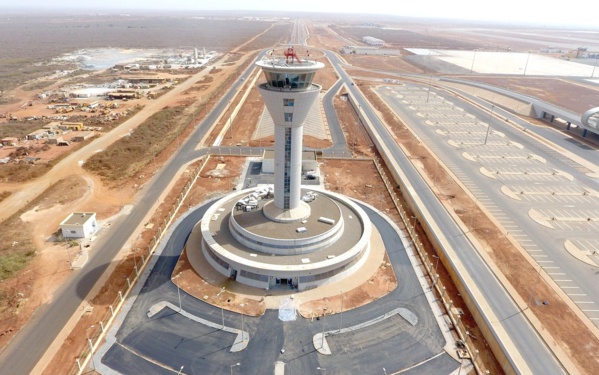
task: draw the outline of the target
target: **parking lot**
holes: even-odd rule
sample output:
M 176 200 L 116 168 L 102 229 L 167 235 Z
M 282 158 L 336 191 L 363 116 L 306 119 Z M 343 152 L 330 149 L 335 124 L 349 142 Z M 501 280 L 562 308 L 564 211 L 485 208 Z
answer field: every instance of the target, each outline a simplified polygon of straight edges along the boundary
M 505 123 L 496 107 L 491 107 L 491 113 L 486 113 L 456 99 L 449 100 L 429 86 L 401 84 L 379 87 L 378 93 L 401 118 L 411 130 L 463 184 L 477 201 L 501 226 L 504 233 L 510 235 L 553 279 L 595 324 L 599 326 L 599 302 L 596 284 L 589 278 L 596 272 L 599 265 L 599 241 L 595 239 L 599 226 L 599 194 L 579 177 L 586 169 L 555 151 L 542 153 L 537 141 L 515 131 L 513 126 Z

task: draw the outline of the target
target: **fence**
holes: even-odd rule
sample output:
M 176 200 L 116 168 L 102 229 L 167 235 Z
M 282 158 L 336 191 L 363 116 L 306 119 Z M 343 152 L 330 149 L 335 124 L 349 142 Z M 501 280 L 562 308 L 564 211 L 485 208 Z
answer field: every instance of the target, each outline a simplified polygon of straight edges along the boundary
M 430 279 L 440 298 L 438 299 L 443 305 L 459 338 L 464 344 L 465 350 L 460 358 L 470 358 L 478 374 L 488 374 L 488 371 L 483 371 L 484 365 L 479 357 L 479 351 L 474 349 L 473 338 L 461 320 L 461 314 L 455 314 L 452 310 L 454 303 L 446 293 L 446 288 L 440 281 L 437 271 L 438 257 L 434 264 L 424 250 L 424 246 L 419 240 L 416 230 L 416 222 L 411 222 L 411 217 L 404 209 L 391 183 L 378 159 L 374 157 L 373 161 L 392 199 L 394 205 L 416 249 L 424 267 L 429 275 Z
M 167 229 L 174 219 L 183 202 L 189 193 L 209 159 L 207 155 L 200 166 L 193 172 L 191 177 L 184 187 L 166 216 L 159 226 L 155 234 L 143 254 L 133 258 L 134 262 L 134 268 L 129 276 L 125 277 L 127 285 L 121 290 L 119 290 L 116 297 L 98 323 L 91 326 L 86 330 L 86 336 L 87 346 L 79 354 L 75 360 L 75 364 L 68 373 L 70 375 L 81 374 L 86 368 L 90 360 L 93 370 L 96 366 L 93 357 L 93 353 L 101 343 L 106 331 L 113 321 L 132 289 L 136 284 L 140 276 L 163 237 Z

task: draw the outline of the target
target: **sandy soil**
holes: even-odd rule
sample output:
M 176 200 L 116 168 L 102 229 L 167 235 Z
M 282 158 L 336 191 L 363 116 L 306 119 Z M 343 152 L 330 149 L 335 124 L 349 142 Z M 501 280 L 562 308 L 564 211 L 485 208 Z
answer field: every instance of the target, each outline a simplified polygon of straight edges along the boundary
M 115 302 L 117 291 L 125 285 L 125 278 L 121 275 L 130 275 L 140 252 L 149 243 L 164 215 L 169 211 L 173 201 L 189 178 L 188 174 L 184 174 L 149 222 L 155 226 L 144 230 L 123 261 L 117 267 L 110 282 L 92 302 L 94 310 L 83 315 L 77 325 L 45 372 L 49 374 L 62 373 L 65 368 L 73 365 L 74 353 L 81 353 L 85 347 L 85 333 L 89 327 L 105 317 L 109 304 Z M 329 188 L 370 203 L 390 216 L 397 223 L 399 218 L 392 206 L 388 193 L 382 186 L 379 175 L 371 161 L 323 160 L 323 170 Z M 119 189 L 110 190 L 102 186 L 101 181 L 92 179 L 93 186 L 92 193 L 86 193 L 77 198 L 81 208 L 93 207 L 94 202 L 105 200 L 109 203 L 101 216 L 107 217 L 114 213 L 122 203 L 126 203 L 134 193 L 172 153 L 172 148 L 158 156 L 155 164 L 149 165 L 143 173 L 122 186 L 122 193 L 118 194 Z M 243 159 L 232 157 L 211 159 L 206 171 L 212 171 L 218 162 L 227 164 L 228 175 L 214 176 L 206 174 L 192 190 L 186 203 L 190 206 L 230 190 L 239 177 L 239 171 L 243 163 Z M 367 158 L 375 157 L 370 141 L 346 102 L 338 98 L 335 102 L 354 155 Z M 493 373 L 502 373 L 487 349 L 484 340 L 441 264 L 439 272 L 455 304 L 465 311 L 463 322 L 472 334 L 471 344 L 479 350 L 486 368 Z M 233 122 L 233 131 L 230 144 L 249 142 L 255 128 L 255 108 L 261 108 L 259 96 L 250 91 L 250 96 Z M 443 199 L 451 204 L 457 214 L 466 209 L 474 210 L 467 199 L 454 198 L 462 192 L 452 190 L 456 186 L 446 181 L 447 176 L 437 176 Z M 322 28 L 313 28 L 311 43 L 315 40 L 327 49 L 339 49 L 343 44 Z M 388 288 L 388 282 L 375 281 L 350 298 L 356 305 L 366 301 L 383 288 Z M 438 168 L 419 146 L 412 146 L 414 157 L 421 161 L 424 169 L 430 172 Z M 184 90 L 188 100 L 203 94 L 207 88 L 191 82 Z M 394 130 L 404 146 L 411 145 L 410 133 L 400 125 Z M 390 58 L 381 62 L 379 66 L 386 69 L 401 65 L 405 71 L 414 71 L 414 67 L 400 64 Z M 226 74 L 217 74 L 208 86 L 215 87 L 226 80 Z M 331 300 L 315 302 L 319 306 L 336 304 L 341 300 Z M 494 246 L 504 244 L 492 241 L 488 246 L 489 253 L 498 253 Z M 483 211 L 474 211 L 476 223 L 485 218 Z M 61 273 L 48 265 L 46 271 L 34 271 L 48 274 Z M 321 140 L 307 140 L 306 145 L 318 145 Z M 484 234 L 492 233 L 493 227 L 492 223 L 485 229 Z M 372 62 L 362 62 L 357 59 L 351 63 L 377 65 Z M 181 100 L 182 96 L 172 96 L 170 100 L 174 102 Z M 217 134 L 225 124 L 224 120 L 215 130 Z M 326 79 L 329 87 L 333 82 L 332 76 Z M 97 327 L 89 334 L 95 337 L 98 332 Z M 187 273 L 183 257 L 182 270 Z M 272 140 L 264 139 L 257 142 L 268 142 Z M 581 351 L 582 355 L 588 355 L 587 351 Z M 347 179 L 347 175 L 353 175 L 352 179 Z M 426 251 L 431 251 L 432 247 L 428 246 Z M 21 277 L 27 277 L 25 271 Z M 122 202 L 120 196 L 126 197 Z M 51 296 L 51 290 L 46 295 Z

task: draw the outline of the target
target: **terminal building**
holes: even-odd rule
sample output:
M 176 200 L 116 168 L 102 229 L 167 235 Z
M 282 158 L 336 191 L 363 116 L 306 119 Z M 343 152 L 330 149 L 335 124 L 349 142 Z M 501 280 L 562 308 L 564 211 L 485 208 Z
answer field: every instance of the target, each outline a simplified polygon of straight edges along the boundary
M 356 272 L 368 258 L 373 227 L 367 215 L 356 203 L 342 195 L 302 185 L 303 124 L 310 109 L 319 96 L 321 87 L 312 82 L 315 73 L 325 65 L 317 61 L 301 60 L 290 47 L 284 57 L 277 58 L 270 56 L 256 63 L 263 71 L 266 81 L 259 89 L 274 123 L 274 155 L 272 165 L 274 175 L 273 184 L 237 191 L 220 199 L 210 207 L 194 230 L 201 231 L 201 249 L 204 259 L 218 272 L 243 284 L 265 289 L 285 288 L 302 291 L 340 280 Z M 191 264 L 200 273 L 199 267 Z

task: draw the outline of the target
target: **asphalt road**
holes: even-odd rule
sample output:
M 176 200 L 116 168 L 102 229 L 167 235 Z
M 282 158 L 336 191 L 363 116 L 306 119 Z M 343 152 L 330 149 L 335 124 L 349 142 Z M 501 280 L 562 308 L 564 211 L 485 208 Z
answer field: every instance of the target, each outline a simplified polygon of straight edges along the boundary
M 490 305 L 508 333 L 516 349 L 534 373 L 560 374 L 564 372 L 559 364 L 505 290 L 478 254 L 477 250 L 468 240 L 423 179 L 407 157 L 403 153 L 385 127 L 379 120 L 375 112 L 370 108 L 360 92 L 350 84 L 349 89 L 356 98 L 363 111 L 374 125 L 376 131 L 380 136 L 392 159 L 406 175 L 413 188 L 413 192 L 418 195 L 423 205 L 435 219 L 440 231 L 434 234 L 437 238 L 443 238 L 448 241 L 458 256 L 460 261 L 466 268 L 486 300 Z M 333 56 L 334 65 L 339 65 L 339 60 Z M 343 78 L 347 79 L 346 75 L 340 72 Z
M 183 366 L 185 374 L 228 374 L 232 364 L 241 363 L 238 373 L 274 374 L 275 362 L 284 362 L 287 374 L 318 374 L 317 367 L 325 368 L 328 374 L 353 374 L 382 373 L 383 366 L 391 373 L 414 366 L 411 373 L 426 374 L 451 373 L 460 364 L 444 352 L 445 340 L 432 313 L 397 232 L 383 219 L 367 207 L 363 207 L 380 232 L 397 276 L 399 287 L 380 300 L 357 309 L 313 321 L 299 317 L 295 321 L 285 322 L 278 319 L 278 310 L 269 310 L 261 317 L 245 317 L 244 328 L 251 336 L 246 350 L 234 354 L 229 351 L 236 335 L 194 322 L 168 308 L 149 319 L 146 313 L 151 306 L 165 300 L 178 305 L 177 287 L 169 278 L 191 230 L 207 209 L 210 202 L 193 210 L 175 226 L 143 287 L 124 318 L 116 336 L 116 343 L 110 344 L 101 360 L 102 364 L 123 374 L 135 374 L 140 369 L 148 369 L 157 374 L 169 374 Z M 329 356 L 318 355 L 311 338 L 322 330 L 331 331 L 355 325 L 376 318 L 398 307 L 404 307 L 418 316 L 418 325 L 412 326 L 403 318 L 396 316 L 358 331 L 327 337 L 333 354 Z M 240 315 L 209 305 L 182 292 L 182 306 L 184 311 L 219 325 L 224 313 L 225 326 L 240 329 L 242 324 Z

